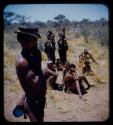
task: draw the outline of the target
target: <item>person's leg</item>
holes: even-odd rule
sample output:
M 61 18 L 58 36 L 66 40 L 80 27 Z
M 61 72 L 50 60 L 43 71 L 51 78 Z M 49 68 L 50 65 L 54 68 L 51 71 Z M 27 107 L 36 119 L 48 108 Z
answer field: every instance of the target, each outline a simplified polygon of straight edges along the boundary
M 76 88 L 79 95 L 79 98 L 84 101 L 86 101 L 85 97 L 84 99 L 82 94 L 81 92 L 80 87 L 80 86 L 78 81 L 76 81 Z
M 63 64 L 64 63 L 64 59 L 63 50 L 61 52 L 61 63 Z
M 55 59 L 56 61 L 55 54 L 55 49 L 53 52 L 53 62 L 55 65 Z
M 66 52 L 67 51 L 63 50 L 62 55 L 63 64 L 65 64 L 66 60 Z
M 24 103 L 24 109 L 29 118 L 31 122 L 38 122 L 38 121 L 35 117 L 30 109 L 30 108 L 26 101 Z
M 84 76 L 80 76 L 80 79 L 84 81 L 87 85 L 88 87 L 85 89 L 87 90 L 92 86 L 94 85 L 90 85 L 86 77 Z
M 68 88 L 73 91 L 74 90 L 76 89 L 76 84 L 74 83 Z
M 24 107 L 25 106 L 24 110 L 25 108 L 25 112 L 28 116 L 30 120 L 30 121 L 35 122 L 43 122 L 44 118 L 44 114 L 45 102 L 47 100 L 43 99 L 45 100 L 37 100 L 35 102 L 29 101 L 31 100 L 26 100 Z M 38 103 L 36 102 L 38 101 Z
M 65 57 L 64 60 L 65 58 L 65 64 L 67 61 L 67 51 L 66 49 L 64 53 Z
M 48 53 L 48 60 L 52 60 L 52 55 L 50 51 Z
M 55 51 L 51 50 L 49 52 L 49 58 L 54 64 L 54 52 Z
M 59 56 L 62 64 L 62 51 L 61 50 L 57 51 L 59 52 Z

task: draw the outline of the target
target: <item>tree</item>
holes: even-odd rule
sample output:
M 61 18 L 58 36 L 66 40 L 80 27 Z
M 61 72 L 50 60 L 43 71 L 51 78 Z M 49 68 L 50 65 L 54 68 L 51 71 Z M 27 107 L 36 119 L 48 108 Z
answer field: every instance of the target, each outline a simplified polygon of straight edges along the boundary
M 23 15 L 16 15 L 16 19 L 19 23 L 19 24 L 23 25 L 27 22 L 25 21 L 31 17 L 27 17 Z
M 109 39 L 108 32 L 108 21 L 103 18 L 99 19 L 101 20 L 96 20 L 94 23 L 95 27 L 93 28 L 94 32 L 93 35 L 97 41 L 98 40 L 102 45 L 107 45 L 109 41 L 108 37 Z
M 45 28 L 46 26 L 44 22 L 39 21 L 35 21 L 34 24 L 36 24 L 38 28 Z
M 66 29 L 70 29 L 70 25 L 71 23 L 69 19 L 64 19 L 62 23 L 63 27 L 66 27 Z
M 84 40 L 87 44 L 88 42 L 88 38 L 90 34 L 90 27 L 91 29 L 89 19 L 84 19 L 80 22 L 80 26 L 78 27 L 80 27 L 80 31 L 84 38 Z
M 61 14 L 57 15 L 59 16 L 54 17 L 54 20 L 57 20 L 58 26 L 58 30 L 61 28 L 63 21 L 65 18 L 65 16 Z
M 15 13 L 14 13 L 10 11 L 8 12 L 9 11 L 5 12 L 4 13 L 4 20 L 5 28 L 7 28 L 7 27 L 11 30 L 13 31 L 13 26 L 12 28 L 13 22 L 15 19 Z

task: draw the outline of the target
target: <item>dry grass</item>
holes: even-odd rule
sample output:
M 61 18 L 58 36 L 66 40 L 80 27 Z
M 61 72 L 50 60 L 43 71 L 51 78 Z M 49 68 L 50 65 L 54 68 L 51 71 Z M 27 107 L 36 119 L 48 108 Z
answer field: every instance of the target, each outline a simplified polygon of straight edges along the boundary
M 42 55 L 42 59 L 43 61 L 47 61 L 48 60 L 47 56 L 43 50 Z
M 68 41 L 69 49 L 67 53 L 68 57 L 67 56 L 68 61 L 77 65 L 77 66 L 78 69 L 78 64 L 77 64 L 78 60 L 78 58 L 79 54 L 83 52 L 84 48 L 88 48 L 89 50 L 97 61 L 98 63 L 99 61 L 100 65 L 95 65 L 94 63 L 91 65 L 93 70 L 94 69 L 95 69 L 94 72 L 96 73 L 97 77 L 97 79 L 92 78 L 91 81 L 91 85 L 93 80 L 94 83 L 101 83 L 101 80 L 105 77 L 107 84 L 108 82 L 108 71 L 103 72 L 103 68 L 106 67 L 108 67 L 108 48 L 103 47 L 96 42 L 95 42 L 91 40 L 90 39 L 89 44 L 84 43 L 84 41 L 82 37 L 78 39 L 72 39 Z M 8 49 L 7 45 L 5 43 L 4 56 L 4 93 L 4 97 L 5 107 L 8 107 L 8 105 L 12 106 L 11 108 L 13 108 L 12 104 L 11 100 L 12 98 L 11 96 L 15 97 L 19 95 L 16 93 L 21 93 L 22 91 L 22 89 L 17 78 L 17 76 L 15 70 L 15 64 L 16 56 L 18 52 L 18 47 L 13 50 L 13 47 L 12 49 Z M 65 100 L 64 99 L 63 100 L 65 94 L 64 93 L 60 93 L 51 91 L 52 94 L 56 96 L 55 97 L 51 96 L 51 94 L 47 96 L 50 96 L 50 98 L 54 98 L 53 106 L 55 102 L 56 103 L 58 109 L 63 112 L 63 111 L 67 111 L 66 109 L 74 108 L 73 103 L 72 104 L 72 106 L 70 106 L 71 104 L 71 101 L 69 95 L 67 95 L 65 96 Z M 45 53 L 46 52 L 42 52 L 42 59 L 43 61 L 47 61 L 47 57 Z M 7 117 L 10 117 L 9 109 L 5 109 L 5 114 L 7 114 Z M 73 96 L 73 99 L 77 100 L 76 96 L 75 95 L 71 95 Z M 73 109 L 73 113 L 74 111 L 78 110 L 78 114 L 80 108 L 76 108 L 78 109 L 74 110 Z M 78 101 L 78 103 L 80 103 L 84 104 L 81 102 L 79 102 L 79 98 Z M 12 101 L 17 101 L 18 99 L 14 98 L 17 99 Z M 93 99 L 89 96 L 89 99 Z M 82 109 L 84 106 L 85 105 L 82 105 Z M 68 103 L 70 103 L 70 104 L 69 106 L 69 104 L 65 104 Z M 50 102 L 52 103 L 51 99 L 50 101 Z M 63 96 L 59 95 L 62 94 Z M 90 91 L 89 94 L 91 94 Z M 64 105 L 64 100 L 65 102 L 65 103 Z M 50 111 L 49 111 L 50 113 L 52 112 Z M 84 113 L 84 111 L 81 112 Z M 10 103 L 11 101 L 11 104 L 8 103 Z M 88 80 L 90 80 L 89 78 Z M 63 104 L 60 104 L 61 103 Z M 12 122 L 12 119 L 11 120 Z
M 89 43 L 89 44 L 84 43 L 84 41 L 82 37 L 78 39 L 73 39 L 69 41 L 68 40 L 69 49 L 67 53 L 68 59 L 68 61 L 72 63 L 76 63 L 76 65 L 78 65 L 77 60 L 78 62 L 78 55 L 83 52 L 84 47 L 85 48 L 88 48 L 90 52 L 91 52 L 93 56 L 97 61 L 98 63 L 98 60 L 101 60 L 105 58 L 107 59 L 103 61 L 105 61 L 103 65 L 107 65 L 108 67 L 108 49 L 104 47 L 103 47 L 99 44 L 96 42 L 90 40 Z M 18 79 L 16 78 L 15 80 L 16 75 L 15 71 L 15 67 L 13 66 L 15 66 L 16 54 L 17 52 L 14 51 L 9 49 L 5 46 L 4 53 L 4 80 L 15 81 Z M 45 53 L 46 52 L 42 52 L 42 59 L 43 61 L 47 61 L 47 57 Z M 95 69 L 99 67 L 94 64 L 93 64 Z
M 14 68 L 15 64 L 16 54 L 14 51 L 11 51 L 7 49 L 5 49 L 4 54 L 4 80 L 8 80 L 12 81 L 14 77 L 13 77 L 15 74 L 15 69 L 14 71 L 15 67 Z

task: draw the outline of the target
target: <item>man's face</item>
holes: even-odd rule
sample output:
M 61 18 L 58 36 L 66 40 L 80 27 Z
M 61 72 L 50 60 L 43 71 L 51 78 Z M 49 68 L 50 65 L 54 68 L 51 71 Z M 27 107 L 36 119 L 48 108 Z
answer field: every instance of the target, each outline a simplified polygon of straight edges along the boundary
M 71 68 L 70 71 L 71 73 L 75 73 L 75 68 Z
M 51 69 L 53 68 L 53 64 L 51 62 L 49 65 L 48 63 L 48 68 Z
M 84 54 L 87 54 L 88 52 L 88 50 L 84 50 Z
M 29 50 L 33 50 L 31 49 L 37 46 L 37 41 L 35 41 L 32 39 L 28 39 L 28 40 L 22 43 L 22 47 L 25 49 Z

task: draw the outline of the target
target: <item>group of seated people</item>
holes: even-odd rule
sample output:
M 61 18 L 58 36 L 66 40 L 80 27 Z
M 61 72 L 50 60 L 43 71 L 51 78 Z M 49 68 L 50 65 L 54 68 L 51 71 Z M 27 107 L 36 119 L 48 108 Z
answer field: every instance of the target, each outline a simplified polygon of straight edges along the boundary
M 82 76 L 78 75 L 76 67 L 76 65 L 71 63 L 67 62 L 63 65 L 60 63 L 60 59 L 57 59 L 55 64 L 51 61 L 47 61 L 47 68 L 45 68 L 44 73 L 46 77 L 46 80 L 47 78 L 52 89 L 55 89 L 64 90 L 65 93 L 74 93 L 78 94 L 80 99 L 84 101 L 86 101 L 86 100 L 83 96 L 83 94 L 86 94 L 88 89 L 93 85 L 90 85 L 86 77 L 83 74 Z M 58 71 L 62 71 L 62 77 L 63 75 L 62 82 L 60 85 L 56 83 L 56 80 L 58 76 Z M 87 87 L 85 88 L 83 84 L 83 82 L 86 83 Z

